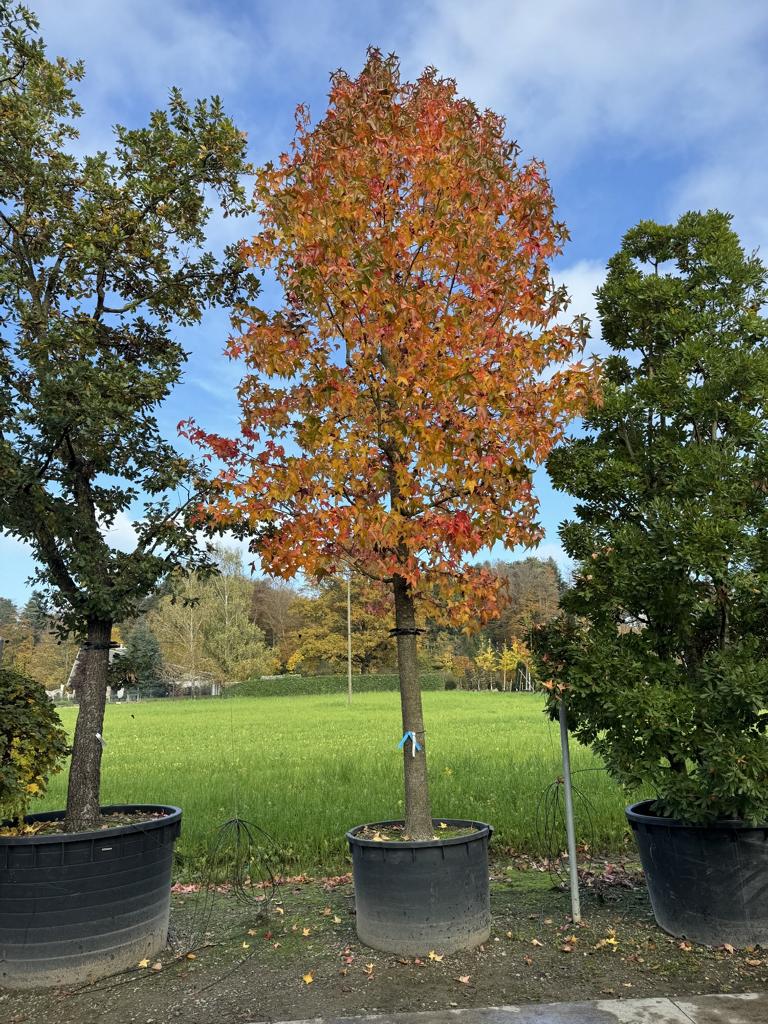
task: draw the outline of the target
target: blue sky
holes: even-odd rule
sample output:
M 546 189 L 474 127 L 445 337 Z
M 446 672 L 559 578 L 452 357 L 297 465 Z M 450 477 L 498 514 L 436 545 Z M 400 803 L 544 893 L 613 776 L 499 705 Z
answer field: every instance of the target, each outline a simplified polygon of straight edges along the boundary
M 768 241 L 766 101 L 768 97 L 768 5 L 759 0 L 725 4 L 708 0 L 578 0 L 553 0 L 535 4 L 527 0 L 417 0 L 384 3 L 377 0 L 127 0 L 106 4 L 101 0 L 27 0 L 39 15 L 50 53 L 86 60 L 86 77 L 77 90 L 86 112 L 80 126 L 82 151 L 110 147 L 111 124 L 143 125 L 149 111 L 164 104 L 170 86 L 179 85 L 189 98 L 219 93 L 227 111 L 248 134 L 252 159 L 257 162 L 275 157 L 291 138 L 295 104 L 305 101 L 316 118 L 324 112 L 329 71 L 341 67 L 357 73 L 370 43 L 400 56 L 405 77 L 413 78 L 427 64 L 456 79 L 461 93 L 504 114 L 524 157 L 536 156 L 547 162 L 559 210 L 573 237 L 555 271 L 572 292 L 572 312 L 594 313 L 593 292 L 624 231 L 643 217 L 669 222 L 687 209 L 721 208 L 734 213 L 736 227 L 748 248 L 765 248 Z M 159 417 L 169 436 L 180 419 L 193 415 L 202 425 L 225 434 L 236 432 L 237 408 L 233 392 L 240 370 L 221 355 L 228 329 L 225 313 L 210 314 L 200 328 L 179 335 L 191 353 L 185 379 Z M 22 544 L 0 535 L 0 595 L 25 601 L 32 561 Z M 553 493 L 542 471 L 536 479 L 547 535 L 538 552 L 562 559 L 556 528 L 571 508 L 567 497 Z M 214 247 L 243 233 L 243 223 L 215 220 L 210 231 Z M 118 546 L 131 546 L 130 517 L 117 522 L 110 540 Z

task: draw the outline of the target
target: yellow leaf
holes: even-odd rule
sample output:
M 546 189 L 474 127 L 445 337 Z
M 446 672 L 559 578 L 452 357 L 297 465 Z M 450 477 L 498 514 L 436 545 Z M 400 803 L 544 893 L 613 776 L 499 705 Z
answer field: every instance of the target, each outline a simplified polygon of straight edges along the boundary
M 195 960 L 197 957 L 195 953 L 190 952 L 186 954 L 186 959 L 191 960 Z
M 312 984 L 314 980 L 314 971 L 309 971 L 303 975 L 302 979 L 306 985 Z
M 370 976 L 374 973 L 374 963 L 367 963 L 363 969 L 366 974 Z
M 443 830 L 448 828 L 448 824 L 444 822 L 440 822 L 439 824 L 439 828 Z
M 149 967 L 149 959 L 145 958 L 138 962 L 138 968 L 144 969 Z
M 283 908 L 279 906 L 275 906 L 274 909 L 276 914 L 283 915 L 284 915 L 284 908 Z
M 248 949 L 250 948 L 250 944 L 244 941 L 242 943 L 242 948 L 244 949 Z
M 531 945 L 540 947 L 544 944 L 536 938 L 535 938 L 531 940 Z
M 430 950 L 428 956 L 431 961 L 441 962 L 445 956 L 441 954 L 437 954 L 434 950 Z
M 334 914 L 333 920 L 332 918 L 334 924 L 338 924 L 342 923 L 342 919 L 338 916 Z
M 305 938 L 311 934 L 311 929 L 308 927 L 304 927 L 302 930 L 302 934 Z

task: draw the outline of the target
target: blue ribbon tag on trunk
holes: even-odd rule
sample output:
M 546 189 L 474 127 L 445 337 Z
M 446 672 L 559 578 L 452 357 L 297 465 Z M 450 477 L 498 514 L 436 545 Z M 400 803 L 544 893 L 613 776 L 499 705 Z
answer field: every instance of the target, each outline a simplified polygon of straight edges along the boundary
M 421 750 L 422 746 L 417 741 L 415 732 L 411 731 L 406 731 L 398 744 L 398 749 L 403 749 L 408 740 L 410 740 L 412 744 L 412 756 L 415 757 L 416 750 Z

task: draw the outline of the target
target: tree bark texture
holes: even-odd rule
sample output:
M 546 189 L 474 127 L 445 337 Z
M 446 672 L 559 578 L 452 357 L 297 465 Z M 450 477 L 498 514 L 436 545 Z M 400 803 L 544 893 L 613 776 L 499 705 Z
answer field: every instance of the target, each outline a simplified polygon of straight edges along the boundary
M 74 684 L 79 705 L 70 770 L 65 825 L 66 832 L 90 830 L 97 824 L 100 813 L 100 787 L 103 728 L 112 622 L 92 618 L 88 620 L 87 637 L 79 656 L 79 668 Z
M 397 652 L 402 714 L 403 733 L 414 732 L 421 749 L 414 752 L 412 740 L 406 741 L 403 748 L 405 795 L 405 826 L 407 834 L 414 840 L 428 840 L 434 836 L 427 776 L 426 746 L 417 658 L 417 642 L 414 602 L 407 580 L 396 574 L 393 581 L 396 629 L 414 632 L 397 633 Z

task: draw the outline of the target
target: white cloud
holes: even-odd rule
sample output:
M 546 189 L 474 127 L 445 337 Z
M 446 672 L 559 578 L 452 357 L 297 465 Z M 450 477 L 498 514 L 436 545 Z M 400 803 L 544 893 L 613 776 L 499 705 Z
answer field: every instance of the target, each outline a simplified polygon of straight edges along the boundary
M 557 282 L 566 286 L 571 301 L 567 309 L 559 318 L 567 322 L 580 314 L 587 316 L 590 322 L 590 339 L 586 350 L 587 354 L 602 354 L 604 350 L 601 341 L 600 325 L 595 302 L 594 292 L 605 280 L 605 265 L 602 261 L 590 260 L 580 260 L 570 266 L 555 269 L 554 276 Z
M 761 35 L 768 24 L 768 9 L 759 0 L 744 0 L 737 6 L 706 0 L 640 4 L 626 0 L 608 3 L 603 0 L 552 0 L 545 4 L 505 0 L 432 0 L 408 54 L 411 64 L 432 64 L 457 79 L 461 90 L 480 103 L 499 108 L 508 113 L 511 134 L 519 134 L 526 152 L 544 156 L 554 151 L 582 150 L 610 132 L 637 149 L 678 146 L 692 140 L 710 139 L 734 121 L 760 114 L 768 74 Z
M 768 163 L 768 142 L 762 137 L 757 140 L 736 142 L 718 149 L 711 157 L 685 175 L 675 191 L 670 207 L 670 217 L 675 218 L 688 209 L 705 210 L 716 208 L 734 214 L 734 227 L 748 252 L 760 247 L 765 262 L 768 245 L 768 212 L 765 201 L 766 187 L 766 167 Z
M 134 522 L 123 512 L 118 512 L 111 526 L 106 529 L 102 529 L 103 536 L 110 547 L 125 552 L 132 552 L 136 546 L 138 538 Z
M 221 9 L 209 4 L 195 5 L 176 2 L 159 3 L 146 0 L 106 4 L 97 0 L 62 3 L 58 0 L 38 0 L 35 6 L 51 56 L 60 53 L 70 59 L 85 58 L 87 78 L 77 92 L 86 96 L 89 102 L 111 110 L 129 107 L 136 101 L 149 99 L 152 105 L 164 102 L 170 86 L 175 84 L 203 95 L 217 94 L 234 87 L 243 77 L 253 58 L 253 41 L 242 30 L 241 19 L 230 9 L 224 17 Z M 106 131 L 111 120 L 101 121 Z

